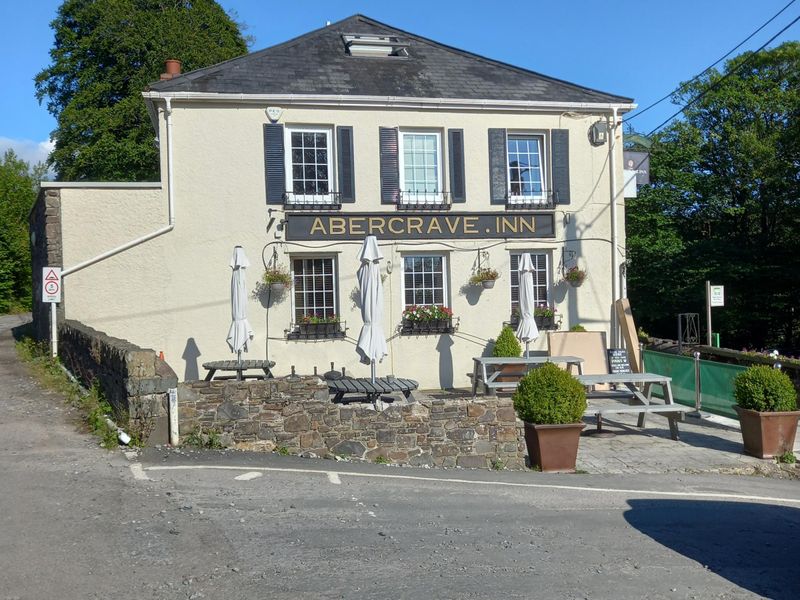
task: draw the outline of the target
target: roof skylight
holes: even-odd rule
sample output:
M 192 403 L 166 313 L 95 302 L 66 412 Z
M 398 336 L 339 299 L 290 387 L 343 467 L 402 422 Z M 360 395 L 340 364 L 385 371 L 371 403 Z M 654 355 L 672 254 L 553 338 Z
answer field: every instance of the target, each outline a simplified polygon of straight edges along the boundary
M 351 56 L 370 57 L 407 57 L 409 44 L 401 41 L 396 37 L 392 36 L 383 36 L 354 34 L 342 35 L 345 45 L 346 50 Z

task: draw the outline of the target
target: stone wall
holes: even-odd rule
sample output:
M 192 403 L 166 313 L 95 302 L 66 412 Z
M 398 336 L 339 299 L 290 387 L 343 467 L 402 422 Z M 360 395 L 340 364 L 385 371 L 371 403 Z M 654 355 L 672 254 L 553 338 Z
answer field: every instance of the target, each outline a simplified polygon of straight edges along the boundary
M 32 284 L 33 301 L 32 305 L 33 323 L 33 334 L 36 339 L 41 341 L 49 338 L 50 318 L 50 305 L 42 302 L 42 268 L 46 266 L 54 266 L 63 267 L 61 219 L 61 197 L 59 189 L 42 188 L 39 193 L 37 200 L 29 215 L 29 230 L 31 235 L 32 263 Z M 59 321 L 63 320 L 63 305 L 59 304 L 57 312 Z
M 66 320 L 59 327 L 59 357 L 64 365 L 87 386 L 98 383 L 105 397 L 114 408 L 118 415 L 127 414 L 128 423 L 119 422 L 119 426 L 135 428 L 149 436 L 149 443 L 167 443 L 168 389 L 177 387 L 177 376 L 165 361 L 159 359 L 153 350 L 143 349 L 127 341 L 111 337 L 76 321 Z
M 396 401 L 377 412 L 371 404 L 334 404 L 329 401 L 326 383 L 316 377 L 288 377 L 264 381 L 197 381 L 181 383 L 178 389 L 180 420 L 180 433 L 182 440 L 191 432 L 216 432 L 221 434 L 223 441 L 241 449 L 270 451 L 284 448 L 294 454 L 309 452 L 321 456 L 337 455 L 375 460 L 379 457 L 395 464 L 489 468 L 498 462 L 508 468 L 522 468 L 526 464 L 522 423 L 517 420 L 510 398 L 462 399 L 439 400 L 423 397 L 416 402 Z

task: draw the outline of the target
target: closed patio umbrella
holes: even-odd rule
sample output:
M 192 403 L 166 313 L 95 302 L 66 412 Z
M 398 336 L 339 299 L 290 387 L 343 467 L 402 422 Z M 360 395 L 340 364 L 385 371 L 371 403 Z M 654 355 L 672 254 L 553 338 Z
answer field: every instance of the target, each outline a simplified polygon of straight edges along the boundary
M 245 278 L 245 270 L 250 264 L 241 246 L 235 246 L 230 263 L 232 269 L 231 284 L 231 310 L 232 322 L 227 335 L 227 340 L 232 352 L 237 352 L 237 359 L 241 364 L 241 353 L 248 350 L 248 341 L 253 337 L 253 332 L 247 318 L 247 294 Z
M 383 258 L 375 236 L 366 236 L 359 255 L 361 265 L 358 270 L 359 292 L 363 325 L 358 340 L 356 349 L 361 358 L 361 362 L 371 365 L 371 371 L 372 381 L 375 382 L 376 362 L 380 362 L 387 353 L 387 346 L 383 328 L 383 287 L 380 275 L 380 262 Z
M 526 345 L 526 358 L 529 354 L 529 343 L 537 339 L 539 335 L 539 331 L 534 318 L 535 303 L 534 286 L 533 278 L 534 276 L 534 267 L 529 252 L 520 256 L 518 269 L 519 277 L 519 305 L 520 321 L 516 333 L 516 337 Z

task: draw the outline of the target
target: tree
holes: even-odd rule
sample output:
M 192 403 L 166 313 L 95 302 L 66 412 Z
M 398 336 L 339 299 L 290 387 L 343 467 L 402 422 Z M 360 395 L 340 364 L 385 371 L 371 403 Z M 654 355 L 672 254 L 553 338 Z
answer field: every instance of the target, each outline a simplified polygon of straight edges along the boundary
M 31 302 L 31 265 L 30 246 L 28 240 L 28 215 L 37 195 L 38 183 L 45 173 L 45 165 L 37 165 L 31 169 L 28 163 L 18 158 L 12 150 L 7 150 L 0 161 L 0 241 L 0 313 L 29 309 Z
M 55 41 L 50 53 L 52 64 L 40 72 L 35 79 L 36 95 L 41 103 L 46 96 L 48 109 L 57 119 L 57 128 L 53 133 L 55 148 L 49 159 L 60 180 L 131 181 L 159 180 L 158 152 L 154 142 L 154 133 L 141 93 L 151 83 L 158 80 L 166 59 L 176 58 L 182 61 L 184 72 L 204 67 L 247 53 L 247 44 L 238 26 L 214 0 L 65 0 L 51 26 L 55 33 Z
M 674 338 L 677 312 L 704 312 L 704 280 L 726 285 L 726 306 L 714 312 L 714 329 L 722 332 L 725 345 L 754 347 L 777 346 L 796 353 L 798 326 L 794 308 L 800 295 L 800 238 L 796 235 L 800 224 L 800 42 L 788 42 L 767 52 L 745 53 L 727 62 L 722 73 L 715 70 L 682 88 L 672 101 L 687 106 L 681 119 L 657 136 L 651 152 L 652 185 L 628 205 L 629 291 L 638 320 L 650 332 Z

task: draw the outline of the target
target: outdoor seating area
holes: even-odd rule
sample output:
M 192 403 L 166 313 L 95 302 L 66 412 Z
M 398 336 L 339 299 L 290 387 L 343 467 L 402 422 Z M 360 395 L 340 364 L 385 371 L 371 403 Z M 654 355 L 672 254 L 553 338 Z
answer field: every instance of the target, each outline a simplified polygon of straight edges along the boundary
M 346 404 L 350 402 L 362 401 L 373 402 L 385 395 L 401 393 L 405 398 L 409 398 L 412 391 L 416 390 L 419 385 L 417 381 L 408 379 L 391 377 L 367 378 L 356 378 L 344 376 L 340 378 L 326 380 L 330 393 L 333 394 L 332 402 Z

